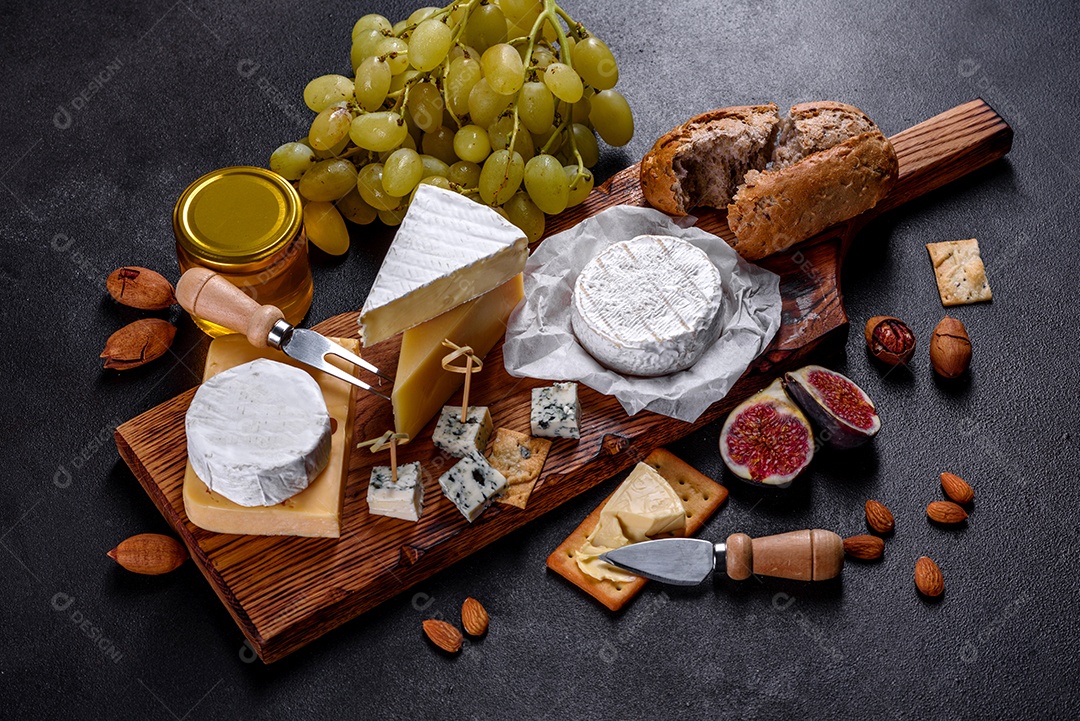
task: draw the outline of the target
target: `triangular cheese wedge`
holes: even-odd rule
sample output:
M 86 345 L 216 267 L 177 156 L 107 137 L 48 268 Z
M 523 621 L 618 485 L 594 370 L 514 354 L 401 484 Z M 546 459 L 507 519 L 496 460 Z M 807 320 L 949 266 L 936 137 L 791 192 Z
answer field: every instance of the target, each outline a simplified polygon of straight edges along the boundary
M 519 229 L 490 208 L 454 192 L 424 184 L 419 186 L 403 221 L 379 271 L 359 317 L 362 342 L 370 346 L 450 310 L 501 285 L 522 271 L 528 256 L 527 238 Z

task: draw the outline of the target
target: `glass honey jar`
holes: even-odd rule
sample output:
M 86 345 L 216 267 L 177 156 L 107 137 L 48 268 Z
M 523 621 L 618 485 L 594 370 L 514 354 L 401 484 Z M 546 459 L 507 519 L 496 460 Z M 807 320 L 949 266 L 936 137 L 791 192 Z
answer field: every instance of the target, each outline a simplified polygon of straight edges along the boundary
M 311 307 L 313 285 L 306 240 L 302 228 L 302 209 L 300 196 L 290 183 L 277 174 L 263 168 L 238 166 L 214 171 L 199 178 L 182 193 L 174 209 L 173 221 L 178 261 L 182 273 L 195 266 L 208 268 L 220 274 L 261 304 L 278 306 L 290 324 L 298 325 Z M 232 332 L 218 325 L 195 317 L 196 324 L 214 338 Z

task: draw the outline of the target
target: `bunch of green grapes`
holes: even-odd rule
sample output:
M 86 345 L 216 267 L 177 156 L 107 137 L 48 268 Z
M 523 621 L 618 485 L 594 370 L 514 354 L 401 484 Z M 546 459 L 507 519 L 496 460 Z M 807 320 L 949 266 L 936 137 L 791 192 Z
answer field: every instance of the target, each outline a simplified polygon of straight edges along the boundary
M 494 208 L 534 241 L 543 234 L 546 214 L 556 214 L 583 201 L 594 185 L 591 169 L 599 160 L 597 133 L 608 145 L 623 146 L 633 137 L 634 119 L 626 99 L 614 89 L 619 71 L 610 49 L 551 0 L 456 0 L 444 8 L 423 7 L 396 25 L 376 14 L 362 16 L 353 27 L 350 60 L 356 76 L 326 75 L 313 79 L 304 90 L 304 102 L 316 114 L 307 137 L 278 147 L 270 157 L 270 168 L 295 183 L 305 202 L 304 221 L 307 238 L 331 254 L 345 253 L 350 242 L 343 218 L 362 225 L 378 219 L 389 226 L 401 223 L 417 186 L 424 183 L 456 191 Z

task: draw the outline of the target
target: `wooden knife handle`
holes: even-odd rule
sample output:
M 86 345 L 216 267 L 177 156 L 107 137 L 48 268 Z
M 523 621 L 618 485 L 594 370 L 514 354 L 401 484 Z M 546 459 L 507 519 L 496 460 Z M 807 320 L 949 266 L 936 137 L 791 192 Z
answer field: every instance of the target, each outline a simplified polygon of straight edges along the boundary
M 283 311 L 273 305 L 261 305 L 225 278 L 207 269 L 197 267 L 190 269 L 183 274 L 176 287 L 176 296 L 180 305 L 191 315 L 245 335 L 252 345 L 259 348 L 267 347 L 270 330 L 277 321 L 284 319 Z
M 796 531 L 754 539 L 742 533 L 731 534 L 727 539 L 725 549 L 726 572 L 733 580 L 744 580 L 752 574 L 804 581 L 833 579 L 838 576 L 842 570 L 844 555 L 842 539 L 835 533 L 826 530 L 815 529 Z

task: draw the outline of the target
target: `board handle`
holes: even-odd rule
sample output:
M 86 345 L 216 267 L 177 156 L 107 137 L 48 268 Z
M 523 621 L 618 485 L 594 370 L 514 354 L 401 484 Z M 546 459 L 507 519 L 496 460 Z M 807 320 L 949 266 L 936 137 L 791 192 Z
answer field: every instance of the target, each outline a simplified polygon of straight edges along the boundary
M 204 268 L 196 267 L 190 269 L 183 274 L 176 287 L 176 296 L 181 307 L 193 316 L 245 335 L 250 343 L 257 348 L 267 348 L 270 329 L 285 316 L 280 309 L 271 305 L 261 305 L 222 276 Z
M 725 562 L 727 575 L 734 580 L 744 580 L 754 575 L 806 581 L 828 580 L 837 577 L 842 570 L 844 555 L 842 539 L 835 532 L 819 529 L 807 529 L 753 539 L 746 534 L 736 533 L 729 536 L 725 544 Z

